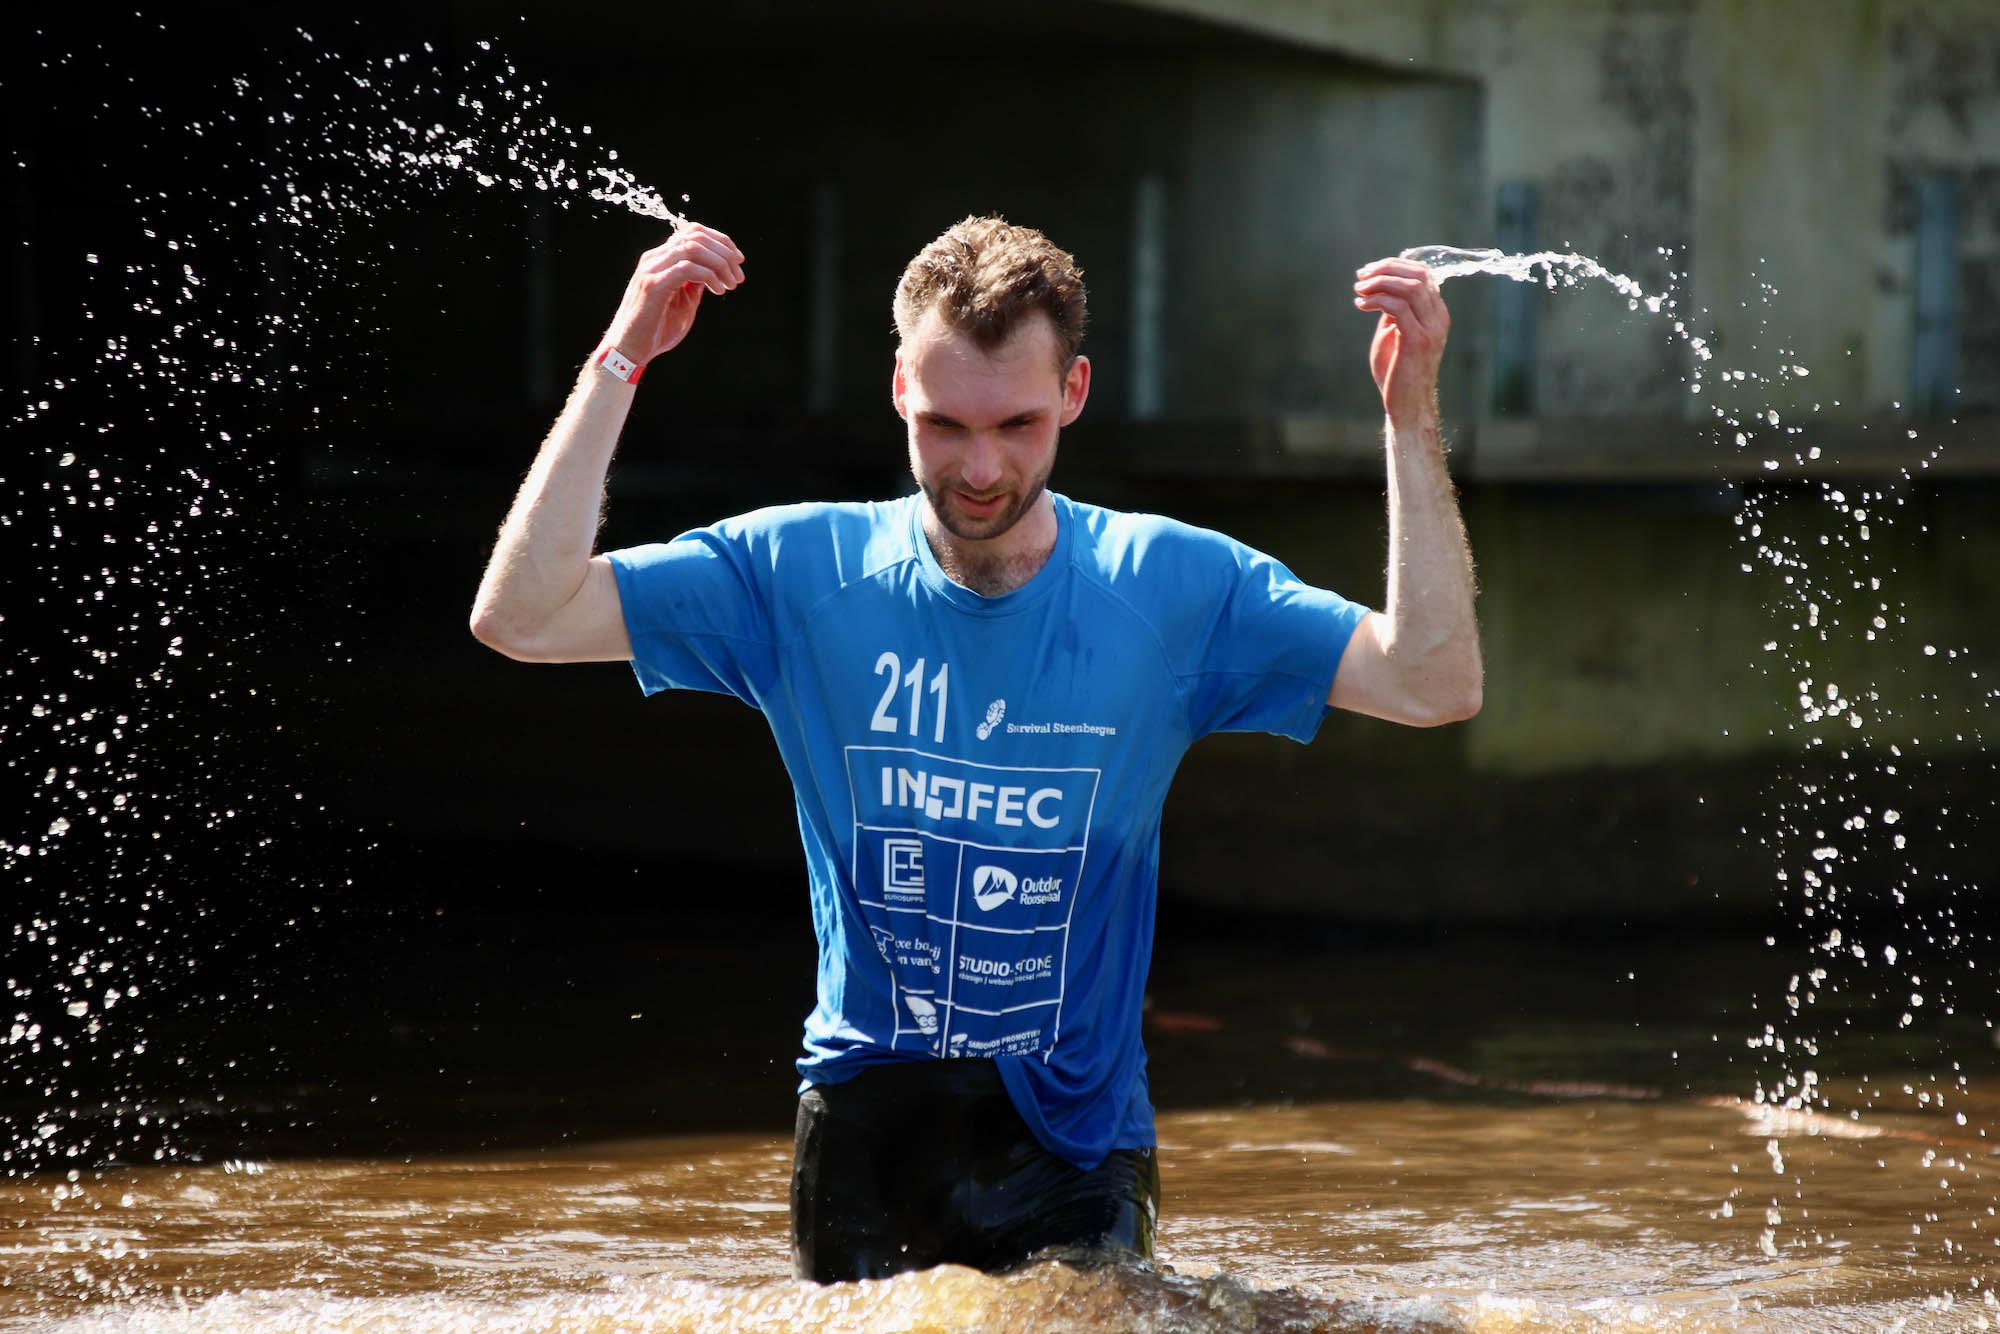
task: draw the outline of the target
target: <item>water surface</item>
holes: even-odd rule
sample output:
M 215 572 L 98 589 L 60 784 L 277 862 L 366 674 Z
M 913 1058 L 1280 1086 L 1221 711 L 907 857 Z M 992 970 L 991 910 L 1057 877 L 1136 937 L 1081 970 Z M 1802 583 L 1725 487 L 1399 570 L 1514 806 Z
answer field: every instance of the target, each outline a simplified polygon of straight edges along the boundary
M 729 1096 L 744 1128 L 524 1147 L 492 1130 L 462 1091 L 500 1077 L 417 1036 L 423 1071 L 449 1071 L 434 1088 L 385 1062 L 290 1109 L 337 1121 L 335 1101 L 376 1109 L 391 1103 L 413 1128 L 404 1149 L 367 1151 L 371 1133 L 351 1106 L 329 1141 L 356 1146 L 346 1157 L 302 1152 L 191 1164 L 77 1170 L 9 1181 L 0 1189 L 0 1326 L 160 1330 L 375 1329 L 1959 1330 L 1997 1323 L 1983 1286 L 1994 1266 L 1993 1145 L 2000 1107 L 1990 1040 L 1949 1032 L 1943 1057 L 1924 1057 L 1925 1043 L 1864 1049 L 1869 1069 L 1823 1071 L 1824 1106 L 1810 1113 L 1768 1110 L 1734 1096 L 1746 1084 L 1744 1018 L 1726 1013 L 1761 952 L 1733 944 L 1629 945 L 1616 952 L 1492 940 L 1348 947 L 1168 941 L 1154 970 L 1149 1044 L 1159 1116 L 1164 1197 L 1157 1268 L 1044 1264 L 1002 1278 L 947 1268 L 893 1281 L 815 1288 L 789 1278 L 783 1063 L 757 1075 L 793 1017 L 778 1003 L 730 1037 L 740 1053 L 687 1051 L 687 1063 L 664 1072 L 638 1043 L 572 1032 L 565 1092 L 540 1088 L 553 1033 L 536 1030 L 532 997 L 517 1015 L 488 1014 L 509 1035 L 515 1098 L 506 1114 L 549 1119 L 548 1101 L 593 1102 L 611 1118 L 623 1069 L 636 1121 L 676 1082 L 751 1080 Z M 466 1128 L 458 1151 L 410 1152 L 442 1135 L 424 1111 L 456 1109 Z M 708 966 L 725 975 L 743 964 L 718 946 Z M 676 982 L 700 992 L 705 978 L 691 962 Z

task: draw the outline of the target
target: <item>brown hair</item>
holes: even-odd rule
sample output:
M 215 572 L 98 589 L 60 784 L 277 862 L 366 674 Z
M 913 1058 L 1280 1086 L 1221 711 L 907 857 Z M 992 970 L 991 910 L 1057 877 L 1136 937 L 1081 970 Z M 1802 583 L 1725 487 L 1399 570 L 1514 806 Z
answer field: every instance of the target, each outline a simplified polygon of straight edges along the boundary
M 907 264 L 894 294 L 893 313 L 900 338 L 909 340 L 928 312 L 935 308 L 948 327 L 971 337 L 978 346 L 989 352 L 1003 345 L 1029 315 L 1038 310 L 1048 315 L 1055 330 L 1061 366 L 1066 366 L 1081 346 L 1086 324 L 1086 290 L 1076 260 L 1036 229 L 1013 225 L 998 216 L 968 217 L 953 225 L 925 247 Z

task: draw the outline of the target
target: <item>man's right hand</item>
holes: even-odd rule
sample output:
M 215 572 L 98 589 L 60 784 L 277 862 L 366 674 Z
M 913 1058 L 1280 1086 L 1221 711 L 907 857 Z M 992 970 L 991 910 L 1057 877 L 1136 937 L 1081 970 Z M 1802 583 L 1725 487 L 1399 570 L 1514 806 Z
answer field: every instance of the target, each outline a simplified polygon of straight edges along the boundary
M 605 340 L 642 367 L 679 344 L 687 336 L 704 292 L 722 295 L 744 282 L 743 254 L 725 233 L 691 222 L 640 258 Z
M 603 506 L 606 473 L 634 394 L 631 387 L 591 364 L 584 365 L 575 388 L 520 489 L 497 540 L 474 605 L 470 628 L 480 641 L 516 660 L 543 662 L 618 660 L 632 657 L 613 569 L 606 557 L 592 555 Z M 703 292 L 725 293 L 743 282 L 742 254 L 723 232 L 690 223 L 640 259 L 606 338 L 624 355 L 642 366 L 679 344 L 688 334 Z

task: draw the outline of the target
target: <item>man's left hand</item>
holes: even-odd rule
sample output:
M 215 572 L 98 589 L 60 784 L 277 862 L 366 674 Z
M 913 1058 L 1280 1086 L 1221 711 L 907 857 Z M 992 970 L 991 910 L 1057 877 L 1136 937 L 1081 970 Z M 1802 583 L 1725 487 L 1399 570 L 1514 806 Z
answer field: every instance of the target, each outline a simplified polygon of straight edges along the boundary
M 1435 420 L 1437 379 L 1451 320 L 1431 268 L 1414 260 L 1387 258 L 1370 263 L 1357 272 L 1355 305 L 1361 310 L 1381 313 L 1370 349 L 1370 366 L 1391 425 L 1401 429 L 1414 428 L 1427 411 Z

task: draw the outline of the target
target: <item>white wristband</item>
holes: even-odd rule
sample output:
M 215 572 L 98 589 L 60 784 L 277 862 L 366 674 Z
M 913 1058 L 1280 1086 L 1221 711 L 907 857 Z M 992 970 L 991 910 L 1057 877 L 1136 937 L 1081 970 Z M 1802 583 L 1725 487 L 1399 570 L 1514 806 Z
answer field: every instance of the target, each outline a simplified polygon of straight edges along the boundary
M 645 368 L 622 354 L 615 346 L 605 345 L 594 359 L 595 364 L 619 379 L 633 385 L 639 384 Z

